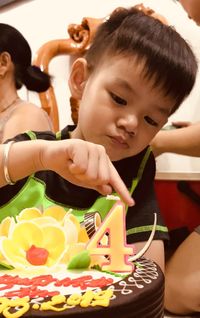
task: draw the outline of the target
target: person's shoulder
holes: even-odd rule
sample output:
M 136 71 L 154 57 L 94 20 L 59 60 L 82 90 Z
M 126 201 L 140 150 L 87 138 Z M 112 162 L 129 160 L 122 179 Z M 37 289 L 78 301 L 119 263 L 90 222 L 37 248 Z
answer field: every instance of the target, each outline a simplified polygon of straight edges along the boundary
M 52 130 L 53 127 L 50 119 L 47 113 L 39 106 L 31 102 L 27 101 L 22 101 L 13 111 L 10 120 L 12 117 L 12 121 L 14 121 L 18 124 L 22 123 L 23 128 L 26 124 L 27 128 L 41 130 Z
M 23 113 L 21 114 L 27 113 L 42 114 L 40 113 L 47 114 L 41 107 L 31 102 L 27 101 L 25 101 L 23 100 L 19 105 L 19 106 L 14 109 L 14 112 L 17 113 Z

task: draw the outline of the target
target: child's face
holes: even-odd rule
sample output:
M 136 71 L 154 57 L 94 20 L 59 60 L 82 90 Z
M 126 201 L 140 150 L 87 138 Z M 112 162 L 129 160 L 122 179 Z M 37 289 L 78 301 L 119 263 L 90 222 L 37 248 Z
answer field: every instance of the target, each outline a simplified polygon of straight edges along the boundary
M 113 57 L 112 59 L 108 59 L 100 64 L 90 76 L 86 80 L 80 104 L 79 113 L 79 121 L 77 127 L 71 136 L 74 138 L 80 138 L 91 142 L 100 144 L 104 146 L 111 160 L 114 161 L 135 155 L 141 151 L 147 146 L 158 131 L 160 130 L 167 120 L 173 105 L 172 100 L 166 98 L 160 90 L 151 87 L 151 81 L 148 81 L 141 77 L 142 64 L 134 61 L 134 58 L 120 57 Z

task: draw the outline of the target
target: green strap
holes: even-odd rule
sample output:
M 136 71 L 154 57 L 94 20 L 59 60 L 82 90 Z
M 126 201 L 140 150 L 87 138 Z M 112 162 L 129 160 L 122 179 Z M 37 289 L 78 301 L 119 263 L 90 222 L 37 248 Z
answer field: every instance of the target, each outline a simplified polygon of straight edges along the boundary
M 31 140 L 33 140 L 37 139 L 37 138 L 36 134 L 32 131 L 26 131 L 25 133 L 28 135 Z
M 143 158 L 138 171 L 136 178 L 133 179 L 132 184 L 130 191 L 131 196 L 132 195 L 134 191 L 142 177 L 144 170 L 150 154 L 152 150 L 150 146 L 149 146 Z M 126 231 L 127 235 L 128 235 L 145 232 L 152 231 L 153 225 L 147 225 L 145 226 L 135 227 L 130 229 Z M 166 232 L 167 234 L 168 230 L 166 226 L 156 225 L 156 231 Z
M 57 131 L 59 132 L 56 132 L 56 140 L 61 140 L 62 134 L 61 136 L 61 131 Z
M 25 133 L 28 135 L 31 140 L 36 140 L 37 138 L 36 134 L 32 131 L 26 131 Z M 57 131 L 59 132 L 56 132 L 55 137 L 56 135 L 56 140 L 61 140 L 61 131 Z
M 138 172 L 136 178 L 133 178 L 133 179 L 130 191 L 129 191 L 131 195 L 131 197 L 136 188 L 138 184 L 141 179 L 147 162 L 151 152 L 152 151 L 150 147 L 148 147 L 146 152 L 143 158 L 139 167 Z M 126 207 L 126 213 L 128 209 L 128 208 L 127 204 Z
M 151 152 L 151 148 L 149 147 L 148 147 L 146 152 L 143 158 L 139 168 L 138 171 L 136 178 L 133 179 L 132 184 L 130 191 L 131 196 L 132 195 L 134 191 L 142 177 L 144 170 L 145 167 L 148 160 L 149 156 Z

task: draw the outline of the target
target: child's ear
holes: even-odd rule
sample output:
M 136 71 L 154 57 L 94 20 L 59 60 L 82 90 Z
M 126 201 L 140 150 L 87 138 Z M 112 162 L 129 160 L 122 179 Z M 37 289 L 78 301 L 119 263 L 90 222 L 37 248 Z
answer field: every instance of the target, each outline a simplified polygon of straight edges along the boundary
M 8 70 L 10 65 L 11 65 L 11 58 L 9 53 L 7 52 L 2 52 L 0 55 L 0 77 L 3 78 Z
M 83 97 L 82 96 L 87 79 L 88 70 L 87 65 L 87 61 L 83 58 L 79 58 L 77 59 L 76 59 L 71 68 L 71 70 L 69 80 L 68 82 L 72 97 L 79 100 Z

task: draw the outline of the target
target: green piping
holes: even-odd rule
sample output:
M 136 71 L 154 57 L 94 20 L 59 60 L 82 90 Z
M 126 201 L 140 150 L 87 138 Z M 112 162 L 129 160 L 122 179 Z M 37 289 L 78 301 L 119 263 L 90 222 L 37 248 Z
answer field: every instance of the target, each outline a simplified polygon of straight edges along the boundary
M 32 131 L 26 131 L 25 133 L 28 135 L 31 140 L 33 140 L 37 139 L 36 134 Z
M 143 226 L 134 228 L 127 230 L 127 233 L 126 231 L 127 235 L 129 235 L 139 233 L 147 232 L 152 231 L 153 225 L 149 225 L 147 226 Z M 156 231 L 166 232 L 167 233 L 168 231 L 167 227 L 158 225 L 156 227 Z
M 146 164 L 148 159 L 151 152 L 151 148 L 149 146 L 145 154 L 139 167 L 138 174 L 137 172 L 137 177 L 133 180 L 130 192 L 131 196 L 132 195 L 139 181 L 141 180 L 144 170 Z
M 138 184 L 141 179 L 147 162 L 150 154 L 152 150 L 150 149 L 152 148 L 148 147 L 146 152 L 139 167 L 138 172 L 136 178 L 133 179 L 130 191 L 131 197 L 133 193 Z M 127 204 L 126 207 L 126 213 L 128 209 L 128 208 Z
M 62 134 L 61 136 L 61 131 L 57 131 L 59 132 L 56 132 L 55 136 L 56 134 L 56 140 L 61 140 Z

